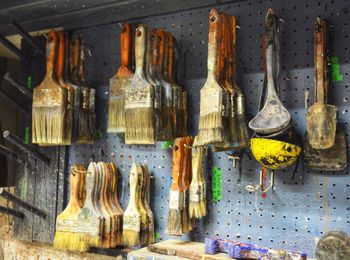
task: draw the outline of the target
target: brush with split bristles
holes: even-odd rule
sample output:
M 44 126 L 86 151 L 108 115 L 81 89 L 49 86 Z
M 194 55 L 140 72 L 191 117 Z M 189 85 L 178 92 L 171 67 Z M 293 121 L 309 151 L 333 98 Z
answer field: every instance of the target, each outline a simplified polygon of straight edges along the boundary
M 182 161 L 184 153 L 184 143 L 182 138 L 176 138 L 174 142 L 173 148 L 172 161 L 172 181 L 169 198 L 169 210 L 168 214 L 167 223 L 166 233 L 170 235 L 174 235 L 178 236 L 182 235 L 182 215 L 183 203 L 182 180 Z
M 125 122 L 126 126 L 125 139 L 126 144 L 155 144 L 155 126 L 154 103 L 154 88 L 147 80 L 144 73 L 146 34 L 145 26 L 139 25 L 137 28 L 135 36 L 135 55 L 136 69 L 130 85 L 126 90 L 125 111 Z
M 147 211 L 148 221 L 148 229 L 147 238 L 146 242 L 148 245 L 154 243 L 154 213 L 153 213 L 149 204 L 150 197 L 149 199 L 150 193 L 150 179 L 151 177 L 149 173 L 148 167 L 145 165 L 141 165 L 143 169 L 145 177 L 145 183 L 143 193 L 143 203 Z
M 142 193 L 145 183 L 144 174 L 142 166 L 139 163 L 137 166 L 138 177 L 137 194 L 136 193 L 137 201 L 137 205 L 140 215 L 141 224 L 140 231 L 140 241 L 141 245 L 145 245 L 147 243 L 148 229 L 149 224 L 148 221 L 148 214 L 143 202 Z
M 67 94 L 67 89 L 58 84 L 54 79 L 54 64 L 57 41 L 57 35 L 55 31 L 51 31 L 48 36 L 46 51 L 46 75 L 44 79 L 38 87 L 34 88 L 33 93 L 32 118 L 32 142 L 37 144 L 52 145 L 58 145 L 63 144 L 65 129 Z
M 128 207 L 124 213 L 123 222 L 123 242 L 125 246 L 133 247 L 140 244 L 141 219 L 140 213 L 137 206 L 137 193 L 138 177 L 137 166 L 133 163 L 130 173 L 130 198 Z

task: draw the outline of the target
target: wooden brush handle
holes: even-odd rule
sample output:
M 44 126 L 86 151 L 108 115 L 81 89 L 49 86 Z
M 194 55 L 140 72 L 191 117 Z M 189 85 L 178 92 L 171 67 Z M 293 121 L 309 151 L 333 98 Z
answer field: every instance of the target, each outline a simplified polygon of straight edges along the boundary
M 71 83 L 70 74 L 70 47 L 71 43 L 70 42 L 69 33 L 64 32 L 65 40 L 65 50 L 64 67 L 64 72 L 63 77 L 65 82 L 67 83 Z
M 92 162 L 91 162 L 88 168 L 86 175 L 86 194 L 85 207 L 89 208 L 95 211 L 94 206 L 94 200 L 93 200 L 95 192 L 96 176 L 96 172 Z
M 188 171 L 190 160 L 191 149 L 190 146 L 191 146 L 189 137 L 183 137 L 184 143 L 184 151 L 183 162 L 181 172 L 182 170 L 182 174 L 183 190 L 185 191 L 189 188 L 190 184 L 189 180 Z
M 59 84 L 64 85 L 63 76 L 64 65 L 65 51 L 65 38 L 63 32 L 57 32 L 58 40 L 58 45 L 56 63 L 55 69 L 56 71 L 56 79 Z
M 96 174 L 95 179 L 95 189 L 93 198 L 95 210 L 97 211 L 100 217 L 103 217 L 103 212 L 102 214 L 101 207 L 99 202 L 101 187 L 102 182 L 101 177 L 97 168 L 97 167 L 96 163 L 92 163 L 94 164 Z
M 165 61 L 165 57 L 166 41 L 165 33 L 163 30 L 159 29 L 158 31 L 157 29 L 157 35 L 159 42 L 159 55 L 157 61 L 156 70 L 158 78 L 159 79 L 163 79 L 164 77 L 164 72 L 163 70 Z
M 236 30 L 236 20 L 235 16 L 231 16 L 229 17 L 230 21 L 230 29 L 231 27 L 230 34 L 231 38 L 230 36 L 231 41 L 230 46 L 230 56 L 232 57 L 231 68 L 231 73 L 230 77 L 233 79 L 236 75 L 235 76 L 236 70 L 236 62 L 237 58 L 236 45 L 236 37 L 237 39 Z
M 50 34 L 49 32 L 48 37 L 46 45 L 46 77 L 53 79 L 54 73 L 55 55 L 56 51 L 57 37 L 57 33 L 54 31 L 50 31 Z
M 139 25 L 136 30 L 135 37 L 135 60 L 136 66 L 135 73 L 139 73 L 138 74 L 143 76 L 144 74 L 145 51 L 146 37 L 146 31 L 144 26 L 143 25 Z
M 163 70 L 163 78 L 168 82 L 170 82 L 169 75 L 169 55 L 169 45 L 171 34 L 168 32 L 164 32 L 164 52 L 163 67 L 162 72 Z
M 218 43 L 219 21 L 219 14 L 217 10 L 218 9 L 213 8 L 210 10 L 209 19 L 209 25 L 208 46 L 208 65 L 207 63 L 208 71 L 208 77 L 209 77 L 215 80 L 217 79 L 216 75 L 217 69 L 217 53 Z
M 130 65 L 131 50 L 132 44 L 132 26 L 127 22 L 125 22 L 123 26 L 123 29 L 120 36 L 120 40 L 121 56 L 121 65 L 127 67 L 131 66 Z
M 71 72 L 70 70 L 70 72 L 72 81 L 76 84 L 80 83 L 79 82 L 78 74 L 79 70 L 79 66 L 80 60 L 79 62 L 80 56 L 80 49 L 81 45 L 80 40 L 79 38 L 73 38 L 71 45 L 70 65 Z
M 130 199 L 128 207 L 129 210 L 129 208 L 134 210 L 137 209 L 137 203 L 136 205 L 137 198 L 137 194 L 138 176 L 137 168 L 136 164 L 133 164 L 130 174 Z
M 174 37 L 169 32 L 168 47 L 168 78 L 169 82 L 175 83 L 174 74 L 173 69 L 174 71 L 174 51 L 175 53 L 174 44 Z
M 160 46 L 161 40 L 158 36 L 159 32 L 158 34 L 159 29 L 154 29 L 152 30 L 151 43 L 151 56 L 150 71 L 153 78 L 157 78 L 158 80 L 157 67 L 159 56 Z
M 80 181 L 80 177 L 79 170 L 77 165 L 73 165 L 70 176 L 70 199 L 69 203 L 71 204 L 72 203 L 79 205 L 79 193 Z
M 81 38 L 80 40 L 80 50 L 79 63 L 78 76 L 79 80 L 83 86 L 86 86 L 85 71 L 85 54 L 84 47 L 83 49 L 84 44 Z
M 188 151 L 189 149 L 187 157 L 188 162 L 187 167 L 188 165 L 187 170 L 187 181 L 188 187 L 189 187 L 192 180 L 192 168 L 191 153 L 192 149 L 193 141 L 194 140 L 192 136 L 189 136 L 187 137 L 188 141 L 188 147 L 189 145 Z
M 174 142 L 172 156 L 172 180 L 171 191 L 181 191 L 181 187 L 180 189 L 181 183 L 181 176 L 180 176 L 182 164 L 183 152 L 183 144 L 181 140 L 181 138 L 176 138 Z
M 114 182 L 115 188 L 113 190 L 113 199 L 116 206 L 119 212 L 119 213 L 123 213 L 123 209 L 121 208 L 120 203 L 118 197 L 118 188 L 117 190 L 118 184 L 118 173 L 116 168 L 114 164 L 113 163 L 109 163 L 109 165 L 111 169 L 112 173 L 114 177 Z
M 326 83 L 327 70 L 326 45 L 326 34 L 327 26 L 326 21 L 318 17 L 315 24 L 314 42 L 315 70 L 315 102 L 322 103 L 327 103 L 327 97 L 328 87 Z
M 220 12 L 219 17 L 219 26 L 218 39 L 217 50 L 218 54 L 217 61 L 217 70 L 216 74 L 218 82 L 219 82 L 222 87 L 225 87 L 225 82 L 224 84 L 225 78 L 225 64 L 226 58 L 225 47 L 226 49 L 225 38 L 226 34 L 225 33 L 225 14 Z

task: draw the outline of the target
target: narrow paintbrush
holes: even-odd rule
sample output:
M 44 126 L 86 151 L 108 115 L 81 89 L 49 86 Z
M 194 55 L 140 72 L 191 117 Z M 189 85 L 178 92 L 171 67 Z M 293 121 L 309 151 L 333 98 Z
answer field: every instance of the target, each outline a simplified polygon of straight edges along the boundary
M 107 132 L 112 133 L 125 133 L 125 90 L 130 83 L 133 76 L 133 72 L 131 70 L 129 66 L 130 62 L 130 56 L 132 44 L 132 27 L 128 22 L 124 23 L 120 38 L 121 58 L 121 64 L 116 73 L 110 80 L 110 85 L 108 109 L 108 119 Z
M 98 174 L 101 181 L 101 186 L 98 201 L 102 213 L 104 217 L 104 233 L 102 239 L 101 247 L 106 248 L 110 248 L 111 246 L 112 227 L 114 223 L 113 224 L 113 219 L 108 210 L 107 206 L 105 202 L 105 193 L 106 189 L 107 181 L 106 177 L 103 171 L 103 167 L 102 162 L 98 162 L 97 165 Z
M 114 214 L 115 214 L 117 220 L 116 227 L 116 245 L 122 245 L 122 231 L 123 211 L 118 200 L 117 189 L 117 180 L 118 178 L 117 171 L 113 163 L 109 163 L 108 166 L 110 172 L 111 180 L 111 184 L 110 189 L 111 187 L 111 193 L 110 198 Z
M 184 144 L 182 138 L 177 138 L 174 142 L 172 158 L 172 181 L 169 198 L 169 208 L 166 233 L 170 235 L 182 235 L 182 216 L 183 202 L 182 181 L 182 171 L 181 173 L 182 166 L 182 162 L 184 151 Z
M 131 169 L 130 176 L 130 197 L 129 204 L 124 214 L 123 223 L 123 243 L 127 246 L 135 246 L 140 244 L 141 219 L 137 206 L 137 194 L 138 177 L 137 166 L 134 164 Z
M 71 250 L 69 249 L 75 248 L 75 246 L 80 240 L 80 233 L 74 232 L 76 227 L 76 220 L 78 215 L 81 210 L 81 207 L 79 201 L 79 187 L 81 178 L 79 173 L 75 170 L 79 165 L 73 165 L 70 175 L 70 199 L 68 204 L 64 211 L 57 216 L 56 223 L 56 230 L 54 240 L 54 247 L 60 249 Z
M 91 162 L 92 166 L 90 167 L 94 167 L 95 173 L 96 171 L 95 182 L 95 186 L 93 198 L 93 206 L 96 212 L 101 220 L 100 227 L 101 233 L 100 231 L 101 236 L 101 240 L 99 246 L 100 247 L 102 247 L 103 239 L 105 239 L 105 234 L 106 230 L 105 229 L 105 222 L 106 220 L 102 211 L 102 206 L 100 203 L 100 199 L 102 187 L 102 181 L 101 176 L 99 173 L 99 171 L 96 163 L 95 162 Z
M 201 146 L 199 146 L 192 149 L 192 156 L 191 160 L 192 164 L 192 180 L 190 186 L 190 193 L 189 198 L 190 196 L 189 205 L 189 213 L 191 218 L 201 218 L 202 216 L 201 212 L 200 203 L 201 198 L 202 188 L 200 184 L 200 173 L 199 173 L 201 166 L 201 157 L 202 155 L 201 150 L 204 148 Z M 195 139 L 197 138 L 196 136 Z
M 80 175 L 81 179 L 80 178 L 79 193 L 79 202 L 82 207 L 84 206 L 86 198 L 86 175 L 85 166 L 83 165 L 79 165 L 78 170 L 80 171 Z
M 222 88 L 218 83 L 216 74 L 217 68 L 217 55 L 218 41 L 219 19 L 219 12 L 214 8 L 210 10 L 209 21 L 209 31 L 208 54 L 208 75 L 206 83 L 201 90 L 200 107 L 199 130 L 197 142 L 195 145 L 199 145 L 214 144 L 222 142 L 224 139 L 224 124 L 222 115 L 222 111 L 224 92 Z
M 149 204 L 150 196 L 150 176 L 148 168 L 146 165 L 142 165 L 145 177 L 145 184 L 143 194 L 143 203 L 147 211 L 148 221 L 148 226 L 147 243 L 148 245 L 154 243 L 154 214 Z
M 84 44 L 80 38 L 80 54 L 78 76 L 79 81 L 81 85 L 81 113 L 79 117 L 79 130 L 77 142 L 79 144 L 93 144 L 95 141 L 96 124 L 95 103 L 95 90 L 88 86 L 85 77 L 85 59 Z
M 145 184 L 144 174 L 142 166 L 138 164 L 137 167 L 138 177 L 137 196 L 136 194 L 137 200 L 137 206 L 140 214 L 141 220 L 141 226 L 140 239 L 141 245 L 145 245 L 147 241 L 148 231 L 148 216 L 146 208 L 144 206 L 142 198 L 142 192 L 144 188 Z
M 181 138 L 184 140 L 184 153 L 182 167 L 182 176 L 183 198 L 182 220 L 182 232 L 186 234 L 192 230 L 192 226 L 191 221 L 189 214 L 189 191 L 191 180 L 191 152 L 193 140 L 194 139 L 190 136 L 189 136 Z
M 38 144 L 59 145 L 63 143 L 63 141 L 65 130 L 66 110 L 67 96 L 67 89 L 57 84 L 54 78 L 54 63 L 57 40 L 57 35 L 55 31 L 51 31 L 48 36 L 46 53 L 47 57 L 46 66 L 46 76 L 40 85 L 33 90 L 32 121 L 32 142 Z
M 198 172 L 199 178 L 199 184 L 201 192 L 200 193 L 200 208 L 201 214 L 203 217 L 206 216 L 207 212 L 206 205 L 206 181 L 204 175 L 204 161 L 206 153 L 206 149 L 204 146 L 200 146 L 198 147 L 200 155 L 199 158 L 199 168 Z
M 136 68 L 135 73 L 129 88 L 127 88 L 126 92 L 125 115 L 126 130 L 125 137 L 126 144 L 155 144 L 154 99 L 154 88 L 146 79 L 144 73 L 144 68 L 146 35 L 145 26 L 139 25 L 136 31 L 135 40 L 135 54 Z
M 66 113 L 65 128 L 65 132 L 63 140 L 63 145 L 70 145 L 72 141 L 73 118 L 74 93 L 74 88 L 70 86 L 68 82 L 65 81 L 63 76 L 64 74 L 65 59 L 66 55 L 65 56 L 66 48 L 67 34 L 63 32 L 58 32 L 58 49 L 56 63 L 56 79 L 59 84 L 67 89 L 67 94 Z

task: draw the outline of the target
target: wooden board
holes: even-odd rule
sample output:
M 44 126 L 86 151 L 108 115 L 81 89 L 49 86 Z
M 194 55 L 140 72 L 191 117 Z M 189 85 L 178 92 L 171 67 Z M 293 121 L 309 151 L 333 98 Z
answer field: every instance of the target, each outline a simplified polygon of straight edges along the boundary
M 213 260 L 232 259 L 227 254 L 219 253 L 214 255 L 204 254 L 204 243 L 193 242 L 189 241 L 173 240 L 169 240 L 158 243 L 152 245 L 152 251 L 162 252 L 162 254 L 151 252 L 146 248 L 141 249 L 135 251 L 128 254 L 128 260 L 145 259 L 149 258 L 154 259 L 164 259 L 164 253 L 171 255 L 167 255 L 166 259 L 178 259 Z

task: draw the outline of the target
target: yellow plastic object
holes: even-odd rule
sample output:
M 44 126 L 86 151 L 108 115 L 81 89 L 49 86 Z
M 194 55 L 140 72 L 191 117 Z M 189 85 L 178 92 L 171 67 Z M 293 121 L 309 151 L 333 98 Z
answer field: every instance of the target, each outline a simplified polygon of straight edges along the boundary
M 251 138 L 251 150 L 255 159 L 267 168 L 276 170 L 278 169 L 285 168 L 294 164 L 296 161 L 302 150 L 300 146 L 286 142 L 281 141 L 272 139 L 260 138 Z

